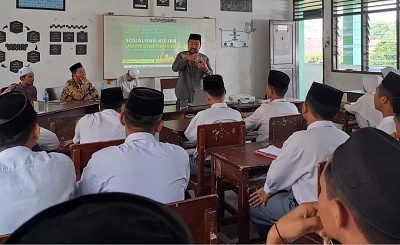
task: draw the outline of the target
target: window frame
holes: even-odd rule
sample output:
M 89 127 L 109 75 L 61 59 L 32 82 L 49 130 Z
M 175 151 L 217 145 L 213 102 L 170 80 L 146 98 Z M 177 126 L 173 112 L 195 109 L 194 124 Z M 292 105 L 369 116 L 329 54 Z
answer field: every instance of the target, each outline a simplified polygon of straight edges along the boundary
M 397 63 L 396 68 L 400 70 L 400 0 L 396 0 L 396 5 L 395 9 L 392 8 L 379 10 L 365 11 L 364 6 L 369 0 L 361 0 L 361 6 L 359 12 L 335 15 L 334 12 L 334 0 L 331 0 L 331 12 L 330 16 L 331 20 L 331 39 L 332 43 L 331 48 L 331 72 L 343 73 L 356 74 L 381 74 L 381 71 L 368 71 L 369 51 L 369 44 L 368 40 L 369 36 L 369 30 L 367 26 L 368 22 L 368 14 L 388 12 L 396 11 L 396 31 Z M 361 71 L 357 70 L 348 70 L 338 69 L 337 46 L 338 48 L 338 29 L 335 25 L 339 22 L 336 20 L 340 17 L 349 16 L 354 16 L 359 14 L 361 18 L 360 26 L 361 24 Z

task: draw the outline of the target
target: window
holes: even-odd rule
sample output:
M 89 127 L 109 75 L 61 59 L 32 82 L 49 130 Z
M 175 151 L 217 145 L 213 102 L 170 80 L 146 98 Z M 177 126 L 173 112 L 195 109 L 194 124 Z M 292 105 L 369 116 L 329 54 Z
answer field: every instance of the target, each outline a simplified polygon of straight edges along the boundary
M 332 0 L 332 57 L 333 71 L 345 71 L 366 73 L 367 72 L 380 72 L 381 69 L 387 66 L 391 66 L 399 68 L 399 44 L 398 40 L 400 0 Z

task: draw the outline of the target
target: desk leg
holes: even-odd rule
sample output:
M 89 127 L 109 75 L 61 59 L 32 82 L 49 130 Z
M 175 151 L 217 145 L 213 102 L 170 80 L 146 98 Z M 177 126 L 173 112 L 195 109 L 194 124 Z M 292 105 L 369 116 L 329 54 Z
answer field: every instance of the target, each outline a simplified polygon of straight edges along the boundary
M 241 177 L 239 182 L 240 184 L 238 187 L 238 223 L 239 239 L 239 243 L 242 244 L 248 244 L 250 241 L 250 232 L 249 209 L 249 183 L 248 172 L 241 172 Z

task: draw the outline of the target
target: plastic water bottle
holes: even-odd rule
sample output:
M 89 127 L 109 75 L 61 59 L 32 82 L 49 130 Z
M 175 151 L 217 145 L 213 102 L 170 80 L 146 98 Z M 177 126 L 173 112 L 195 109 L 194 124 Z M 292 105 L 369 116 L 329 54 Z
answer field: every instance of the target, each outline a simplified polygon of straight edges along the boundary
M 102 81 L 101 90 L 105 89 L 105 83 L 103 82 Z
M 46 89 L 44 91 L 43 101 L 44 99 L 44 105 L 45 103 L 44 107 L 45 111 L 48 111 L 49 99 L 48 93 Z

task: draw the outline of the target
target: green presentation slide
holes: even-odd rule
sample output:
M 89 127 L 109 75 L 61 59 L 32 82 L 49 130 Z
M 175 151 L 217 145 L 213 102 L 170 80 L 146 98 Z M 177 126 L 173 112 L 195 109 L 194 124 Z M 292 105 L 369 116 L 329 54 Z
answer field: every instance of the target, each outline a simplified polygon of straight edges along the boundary
M 134 68 L 167 67 L 171 67 L 177 54 L 182 51 L 187 50 L 187 42 L 189 34 L 193 32 L 193 28 L 188 26 L 179 26 L 145 25 L 123 24 L 122 29 L 123 33 L 122 48 L 122 63 L 125 68 Z

